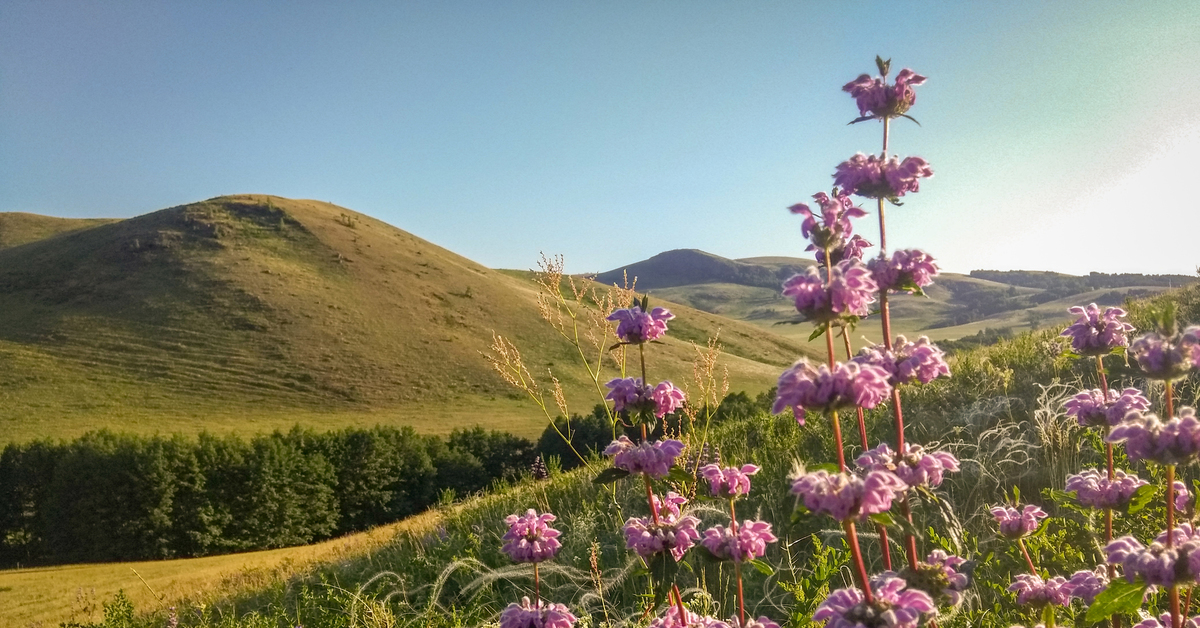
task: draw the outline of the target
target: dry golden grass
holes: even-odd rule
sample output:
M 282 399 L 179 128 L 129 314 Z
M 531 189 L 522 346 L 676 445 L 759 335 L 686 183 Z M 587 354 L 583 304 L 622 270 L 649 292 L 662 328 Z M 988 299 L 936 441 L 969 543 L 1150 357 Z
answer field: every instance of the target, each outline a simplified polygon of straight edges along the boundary
M 102 617 L 101 602 L 109 600 L 120 590 L 124 590 L 140 613 L 161 605 L 171 606 L 183 601 L 210 601 L 227 595 L 233 591 L 251 591 L 261 589 L 272 583 L 305 573 L 320 564 L 363 560 L 387 544 L 398 534 L 423 534 L 432 529 L 443 516 L 437 511 L 429 511 L 403 521 L 345 537 L 307 546 L 191 559 L 51 567 L 0 571 L 0 628 L 24 628 L 31 625 L 56 626 L 63 621 L 99 621 Z

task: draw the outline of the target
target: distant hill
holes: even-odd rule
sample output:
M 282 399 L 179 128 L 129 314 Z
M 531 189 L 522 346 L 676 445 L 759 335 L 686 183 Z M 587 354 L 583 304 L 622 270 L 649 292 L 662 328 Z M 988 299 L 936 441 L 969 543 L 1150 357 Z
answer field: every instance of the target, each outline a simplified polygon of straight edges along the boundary
M 219 197 L 119 221 L 70 221 L 30 215 L 0 215 L 9 246 L 0 249 L 0 442 L 44 435 L 70 436 L 106 426 L 137 431 L 259 431 L 300 423 L 328 428 L 384 422 L 444 433 L 456 426 L 478 424 L 531 436 L 543 429 L 546 420 L 493 372 L 483 356 L 495 332 L 517 342 L 531 371 L 540 376 L 553 367 L 576 411 L 587 412 L 600 396 L 578 373 L 575 351 L 539 316 L 534 283 L 487 268 L 373 218 L 328 203 L 255 195 Z M 701 344 L 720 328 L 734 389 L 764 390 L 802 350 L 799 344 L 753 326 L 671 304 L 678 317 L 667 343 L 649 354 L 652 377 L 670 377 L 682 384 L 691 380 L 692 340 Z
M 994 338 L 1032 328 L 1067 321 L 1069 306 L 1094 302 L 1104 305 L 1118 305 L 1128 298 L 1151 296 L 1167 289 L 1196 282 L 1198 278 L 1180 275 L 1092 274 L 1082 277 L 1050 272 L 1020 271 L 972 271 L 969 275 L 942 273 L 922 298 L 904 295 L 890 299 L 895 332 L 910 335 L 927 335 L 936 340 L 954 339 L 971 336 Z M 610 282 L 628 273 L 630 279 L 637 277 L 637 286 L 667 300 L 689 304 L 698 309 L 749 322 L 802 341 L 807 339 L 812 327 L 806 324 L 790 325 L 798 319 L 792 304 L 780 294 L 782 281 L 799 270 L 816 263 L 809 259 L 784 257 L 758 257 L 733 260 L 696 250 L 675 250 L 598 275 L 596 280 Z M 863 335 L 872 341 L 881 340 L 877 326 L 869 317 L 855 329 L 855 344 L 861 344 Z

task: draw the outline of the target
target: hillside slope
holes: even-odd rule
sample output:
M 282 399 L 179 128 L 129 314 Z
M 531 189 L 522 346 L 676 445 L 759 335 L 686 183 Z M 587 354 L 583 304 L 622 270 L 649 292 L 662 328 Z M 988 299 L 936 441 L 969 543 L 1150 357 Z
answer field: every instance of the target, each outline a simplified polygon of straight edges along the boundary
M 39 435 L 69 436 L 102 426 L 139 431 L 259 431 L 299 423 L 331 428 L 380 422 L 411 425 L 433 433 L 472 423 L 528 435 L 539 434 L 545 420 L 491 370 L 485 358 L 494 331 L 519 344 L 530 370 L 540 375 L 553 366 L 575 410 L 585 412 L 599 399 L 592 387 L 576 375 L 574 351 L 538 315 L 535 284 L 484 267 L 378 220 L 326 203 L 254 195 L 222 197 L 116 222 L 104 223 L 0 249 L 0 441 L 24 440 Z M 751 326 L 673 305 L 679 316 L 676 334 L 650 358 L 651 376 L 690 381 L 693 350 L 686 340 L 701 342 L 721 327 L 734 388 L 765 389 L 800 350 L 798 345 Z

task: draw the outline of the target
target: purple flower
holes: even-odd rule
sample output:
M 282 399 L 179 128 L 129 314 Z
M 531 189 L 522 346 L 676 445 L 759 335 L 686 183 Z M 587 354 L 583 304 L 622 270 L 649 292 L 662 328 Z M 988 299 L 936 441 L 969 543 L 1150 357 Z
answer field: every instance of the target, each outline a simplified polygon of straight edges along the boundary
M 743 465 L 740 469 L 735 467 L 729 467 L 722 470 L 717 464 L 709 464 L 699 469 L 702 476 L 709 482 L 711 494 L 716 497 L 730 499 L 749 494 L 751 486 L 749 476 L 757 474 L 760 468 L 752 464 Z
M 662 616 L 651 621 L 648 628 L 731 628 L 728 624 L 714 618 L 697 614 L 685 609 L 685 614 L 681 622 L 677 604 L 669 604 Z
M 857 234 L 850 237 L 843 245 L 836 247 L 830 249 L 834 266 L 835 265 L 845 260 L 862 261 L 864 249 L 874 246 L 868 241 Z M 822 250 L 817 250 L 814 255 L 817 262 L 821 265 L 828 265 L 825 259 L 825 252 Z
M 1090 571 L 1082 570 L 1075 572 L 1067 582 L 1067 588 L 1071 597 L 1081 599 L 1085 605 L 1091 606 L 1095 597 L 1108 586 L 1109 580 L 1106 567 L 1102 565 Z
M 701 537 L 696 527 L 701 521 L 694 516 L 681 516 L 680 507 L 688 501 L 676 493 L 670 491 L 661 504 L 655 495 L 654 505 L 658 512 L 658 523 L 654 524 L 654 518 L 629 518 L 623 528 L 628 549 L 632 549 L 640 556 L 647 559 L 655 554 L 669 551 L 678 562 L 684 554 Z
M 1122 423 L 1112 429 L 1107 440 L 1112 444 L 1124 442 L 1128 457 L 1134 461 L 1147 460 L 1166 465 L 1186 463 L 1195 460 L 1200 451 L 1200 421 L 1196 418 L 1194 408 L 1182 407 L 1178 416 L 1163 423 L 1154 413 L 1135 411 L 1130 412 Z
M 676 317 L 663 307 L 655 307 L 649 313 L 644 312 L 639 306 L 635 305 L 630 308 L 616 309 L 605 319 L 611 321 L 618 321 L 616 333 L 623 343 L 638 344 L 658 339 L 668 331 L 666 322 Z
M 501 614 L 500 621 L 500 628 L 571 628 L 577 620 L 565 605 L 546 602 L 539 600 L 536 609 L 528 597 L 524 597 L 520 605 L 514 603 L 509 605 Z
M 815 621 L 825 621 L 826 628 L 916 628 L 921 624 L 923 616 L 936 612 L 936 607 L 931 597 L 923 591 L 907 588 L 904 580 L 897 577 L 883 576 L 872 580 L 870 585 L 874 595 L 873 603 L 867 605 L 860 590 L 853 588 L 835 590 L 828 598 L 819 605 L 811 618 Z
M 765 553 L 767 543 L 773 543 L 778 540 L 772 533 L 771 524 L 767 522 L 744 520 L 734 533 L 732 525 L 729 529 L 719 525 L 704 531 L 704 537 L 701 543 L 709 550 L 712 555 L 720 560 L 732 560 L 736 562 L 742 562 L 762 557 Z
M 1200 562 L 1200 552 L 1195 551 L 1200 545 L 1200 541 L 1190 540 L 1169 549 L 1164 542 L 1155 541 L 1147 547 L 1131 536 L 1125 536 L 1109 543 L 1105 548 L 1108 563 L 1122 566 L 1125 578 L 1131 583 L 1139 576 L 1149 585 L 1169 586 L 1178 582 L 1195 580 Z M 1175 535 L 1183 534 L 1177 530 Z
M 803 273 L 794 275 L 783 284 L 783 295 L 792 298 L 798 311 L 809 321 L 823 323 L 847 316 L 863 317 L 869 314 L 877 288 L 866 266 L 856 260 L 846 259 L 827 270 L 832 278 L 827 281 L 816 267 L 807 267 Z
M 908 488 L 895 474 L 885 471 L 868 471 L 864 477 L 847 473 L 832 474 L 822 470 L 799 476 L 793 483 L 791 492 L 802 497 L 804 506 L 810 511 L 827 514 L 840 522 L 863 515 L 877 514 L 889 510 L 894 497 Z
M 533 509 L 529 509 L 524 516 L 511 515 L 504 519 L 509 528 L 502 538 L 506 542 L 501 549 L 514 561 L 520 563 L 536 563 L 553 559 L 561 547 L 561 543 L 557 539 L 561 532 L 549 527 L 549 523 L 556 520 L 556 516 L 550 513 L 539 514 Z
M 938 274 L 939 270 L 933 257 L 922 251 L 915 249 L 894 251 L 890 259 L 884 258 L 876 258 L 869 260 L 867 264 L 874 280 L 881 292 L 897 292 L 920 293 L 922 289 L 933 283 L 932 279 Z
M 614 456 L 614 467 L 622 469 L 634 474 L 644 473 L 653 478 L 662 478 L 668 475 L 675 460 L 683 450 L 683 444 L 679 441 L 671 439 L 653 442 L 645 442 L 636 445 L 627 437 L 622 435 L 605 449 L 604 454 Z
M 926 559 L 925 564 L 939 577 L 932 579 L 940 588 L 930 593 L 939 593 L 947 598 L 951 606 L 956 606 L 961 602 L 962 594 L 968 587 L 970 583 L 969 575 L 956 571 L 966 562 L 963 558 L 949 554 L 942 550 L 933 550 Z
M 1100 389 L 1087 390 L 1079 393 L 1064 403 L 1067 416 L 1075 417 L 1080 425 L 1097 427 L 1118 425 L 1131 410 L 1149 410 L 1150 402 L 1137 388 L 1126 388 L 1119 394 L 1113 390 L 1109 390 L 1107 401 Z
M 1176 379 L 1185 375 L 1193 365 L 1193 356 L 1196 352 L 1197 345 L 1185 345 L 1181 337 L 1177 343 L 1174 339 L 1164 337 L 1154 332 L 1150 332 L 1134 340 L 1130 348 L 1139 366 L 1146 376 L 1152 379 L 1163 380 Z
M 1041 520 L 1049 516 L 1035 505 L 1026 505 L 1020 512 L 1013 507 L 997 506 L 990 509 L 997 522 L 1000 534 L 1012 540 L 1028 536 L 1037 530 Z
M 752 618 L 747 618 L 746 622 L 743 626 L 736 617 L 730 619 L 728 623 L 730 628 L 780 628 L 779 624 L 764 616 L 761 616 L 756 620 Z
M 1045 580 L 1038 576 L 1030 574 L 1020 574 L 1013 577 L 1014 581 L 1007 590 L 1017 592 L 1017 604 L 1024 606 L 1043 607 L 1048 604 L 1058 606 L 1065 606 L 1069 604 L 1071 591 L 1065 578 L 1058 576 Z
M 1149 618 L 1144 620 L 1132 626 L 1131 628 L 1171 628 L 1173 624 L 1171 614 L 1168 612 L 1160 615 L 1159 619 Z M 1195 616 L 1190 618 L 1181 617 L 1180 628 L 1200 628 L 1200 616 Z
M 876 366 L 859 364 L 854 362 L 836 363 L 832 372 L 825 364 L 815 368 L 803 358 L 781 374 L 778 381 L 777 394 L 772 411 L 776 415 L 791 406 L 798 421 L 803 424 L 805 411 L 823 412 L 857 405 L 867 409 L 873 408 L 891 393 L 888 372 Z
M 812 242 L 805 251 L 822 251 L 826 248 L 835 249 L 845 245 L 853 232 L 850 219 L 866 216 L 867 212 L 853 204 L 848 194 L 834 190 L 833 198 L 821 191 L 813 196 L 821 208 L 820 218 L 805 204 L 796 204 L 789 208 L 791 212 L 805 217 L 801 227 L 802 235 Z
M 605 384 L 610 390 L 605 398 L 614 402 L 614 411 L 627 410 L 631 412 L 652 411 L 656 417 L 660 418 L 675 411 L 683 405 L 686 395 L 669 381 L 660 382 L 652 391 L 640 378 L 615 378 Z
M 901 162 L 895 157 L 885 159 L 876 155 L 866 155 L 859 153 L 835 167 L 834 183 L 843 189 L 846 193 L 871 198 L 896 200 L 907 193 L 919 191 L 919 179 L 931 177 L 933 172 L 927 161 L 919 157 L 907 157 Z
M 1075 306 L 1069 309 L 1070 313 L 1075 315 L 1079 318 L 1059 335 L 1070 337 L 1074 351 L 1083 356 L 1091 356 L 1106 355 L 1116 348 L 1129 346 L 1126 333 L 1135 329 L 1132 325 L 1121 320 L 1127 313 L 1119 308 L 1106 308 L 1102 313 L 1096 304 L 1092 303 L 1085 307 Z
M 1181 339 L 1181 344 L 1187 357 L 1195 368 L 1200 368 L 1200 326 L 1191 326 L 1184 330 Z
M 1174 493 L 1174 501 L 1175 509 L 1180 512 L 1188 512 L 1194 502 L 1192 496 L 1183 482 L 1176 481 L 1173 483 Z
M 1122 470 L 1115 470 L 1113 479 L 1109 480 L 1105 474 L 1095 469 L 1088 469 L 1079 474 L 1069 476 L 1066 481 L 1065 489 L 1070 492 L 1075 492 L 1077 500 L 1084 506 L 1099 509 L 1123 509 L 1138 489 L 1148 483 L 1135 475 L 1127 474 Z
M 896 339 L 891 352 L 883 345 L 875 345 L 864 348 L 850 361 L 880 367 L 889 373 L 889 383 L 893 386 L 916 382 L 926 384 L 941 376 L 950 377 L 950 371 L 943 352 L 924 335 L 915 342 L 910 342 L 901 334 Z
M 899 456 L 884 442 L 876 448 L 866 451 L 856 459 L 856 463 L 864 469 L 875 471 L 888 471 L 893 473 L 909 487 L 924 486 L 933 488 L 942 484 L 944 471 L 959 471 L 959 463 L 956 457 L 947 452 L 927 452 L 922 446 L 911 443 L 905 443 L 906 455 Z
M 915 92 L 912 87 L 923 84 L 927 78 L 906 68 L 897 75 L 894 84 L 889 86 L 886 82 L 886 76 L 873 78 L 865 73 L 843 86 L 842 90 L 849 93 L 855 100 L 861 116 L 879 118 L 895 117 L 903 114 L 911 108 L 915 102 Z

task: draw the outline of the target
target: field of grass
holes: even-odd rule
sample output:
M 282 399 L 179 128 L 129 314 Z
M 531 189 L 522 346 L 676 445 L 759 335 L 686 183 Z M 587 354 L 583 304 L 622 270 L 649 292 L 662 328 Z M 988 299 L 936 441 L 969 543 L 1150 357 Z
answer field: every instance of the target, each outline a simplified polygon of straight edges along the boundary
M 234 590 L 252 591 L 305 574 L 317 566 L 351 562 L 368 562 L 400 534 L 421 535 L 433 529 L 443 517 L 439 511 L 430 511 L 401 522 L 308 546 L 191 559 L 64 566 L 0 571 L 0 628 L 53 627 L 64 621 L 96 622 L 102 619 L 102 603 L 111 600 L 118 590 L 124 590 L 139 612 L 148 612 L 189 601 L 193 604 L 214 601 Z
M 411 425 L 428 433 L 444 433 L 457 426 L 480 424 L 534 436 L 546 419 L 501 379 L 485 358 L 494 332 L 517 344 L 532 374 L 548 385 L 550 368 L 559 376 L 572 410 L 586 414 L 599 399 L 591 382 L 577 374 L 575 350 L 538 315 L 538 286 L 525 276 L 488 269 L 380 221 L 328 203 L 248 195 L 224 197 L 119 221 L 65 221 L 29 215 L 0 217 L 6 244 L 0 247 L 0 443 L 47 437 L 69 438 L 100 427 L 143 432 L 258 431 L 300 424 L 328 428 L 379 423 Z M 676 331 L 650 362 L 651 377 L 690 381 L 695 348 L 720 329 L 734 389 L 761 391 L 772 385 L 779 369 L 803 350 L 799 344 L 749 324 L 669 304 L 679 316 Z

